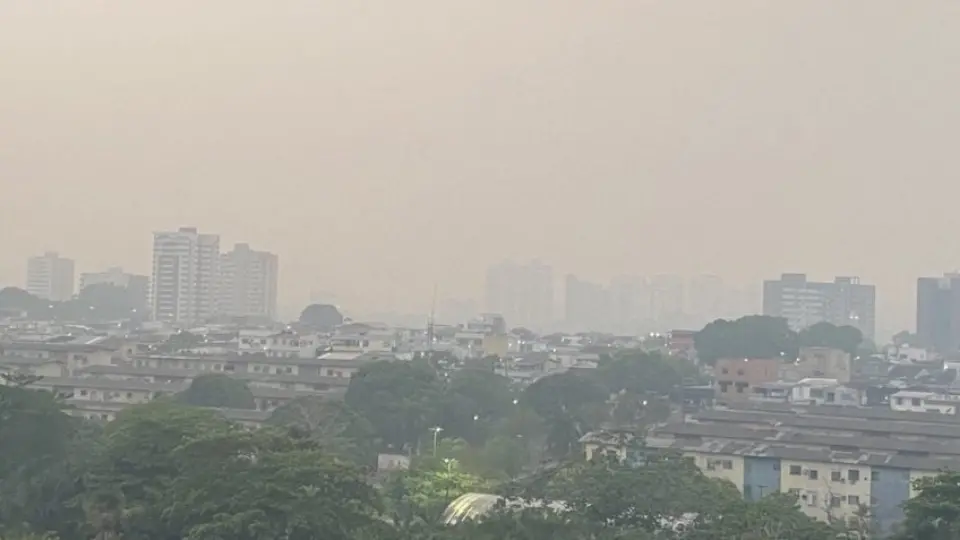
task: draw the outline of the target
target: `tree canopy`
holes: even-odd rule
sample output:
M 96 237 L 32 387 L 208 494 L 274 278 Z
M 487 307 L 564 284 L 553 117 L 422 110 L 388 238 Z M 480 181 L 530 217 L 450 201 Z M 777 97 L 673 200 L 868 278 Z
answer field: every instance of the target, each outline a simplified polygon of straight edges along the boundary
M 711 365 L 721 358 L 796 358 L 800 347 L 822 346 L 839 349 L 854 355 L 863 341 L 862 332 L 851 326 L 838 326 L 825 322 L 818 323 L 797 333 L 790 329 L 785 319 L 776 317 L 752 315 L 733 320 L 720 319 L 710 323 L 695 335 L 695 346 L 700 360 Z
M 343 323 L 344 318 L 336 306 L 328 304 L 312 304 L 303 309 L 299 317 L 299 323 L 305 327 L 318 330 L 329 330 Z

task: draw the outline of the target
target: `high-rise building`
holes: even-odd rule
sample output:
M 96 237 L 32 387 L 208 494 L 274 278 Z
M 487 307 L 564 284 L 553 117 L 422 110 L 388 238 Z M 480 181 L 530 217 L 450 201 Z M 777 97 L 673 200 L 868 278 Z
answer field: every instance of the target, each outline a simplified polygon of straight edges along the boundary
M 101 272 L 83 273 L 80 276 L 80 282 L 79 289 L 81 292 L 88 287 L 95 285 L 107 284 L 126 289 L 130 298 L 134 300 L 135 305 L 142 306 L 148 305 L 149 295 L 149 278 L 144 275 L 131 274 L 124 272 L 122 268 L 118 267 L 113 267 Z
M 194 228 L 181 228 L 174 232 L 154 232 L 153 265 L 150 300 L 153 316 L 156 320 L 172 322 L 198 322 L 212 317 L 217 312 L 217 297 L 219 281 L 219 235 L 201 234 Z
M 960 351 L 960 274 L 946 274 L 942 277 L 920 277 L 917 283 L 917 300 L 916 333 L 920 345 L 945 354 Z
M 827 322 L 839 326 L 852 326 L 858 328 L 866 339 L 873 340 L 875 333 L 875 286 L 862 284 L 858 277 L 838 277 L 832 282 L 814 282 L 808 281 L 805 274 L 782 274 L 781 279 L 765 281 L 763 289 L 763 315 L 785 318 L 793 330 L 798 331 L 820 322 Z
M 233 251 L 222 254 L 220 261 L 220 292 L 219 307 L 221 313 L 233 316 L 258 316 L 272 319 L 276 317 L 277 302 L 278 258 L 273 253 L 251 250 L 249 244 L 236 244 Z
M 565 282 L 565 323 L 568 330 L 573 331 L 609 331 L 611 323 L 611 297 L 609 291 L 602 285 L 582 280 L 573 275 L 567 275 Z
M 549 326 L 553 321 L 554 299 L 554 278 L 552 269 L 537 260 L 527 264 L 517 264 L 506 262 L 492 267 L 488 270 L 486 284 L 486 311 L 502 314 L 510 327 L 526 327 L 536 330 L 541 330 Z
M 26 289 L 30 294 L 49 301 L 65 301 L 72 298 L 74 291 L 74 260 L 60 257 L 57 252 L 47 252 L 43 255 L 28 259 Z

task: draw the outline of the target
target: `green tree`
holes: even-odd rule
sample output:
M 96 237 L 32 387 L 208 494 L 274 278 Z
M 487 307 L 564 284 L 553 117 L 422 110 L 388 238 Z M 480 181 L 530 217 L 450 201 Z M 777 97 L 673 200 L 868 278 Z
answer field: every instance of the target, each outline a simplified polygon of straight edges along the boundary
M 937 476 L 918 479 L 914 486 L 919 492 L 915 497 L 907 501 L 904 506 L 905 519 L 902 524 L 902 531 L 897 535 L 898 540 L 953 540 L 960 537 L 960 472 L 945 472 Z
M 608 416 L 608 407 L 606 402 L 609 396 L 608 391 L 594 377 L 574 372 L 568 372 L 541 378 L 526 389 L 520 404 L 531 407 L 545 422 L 547 433 L 547 447 L 550 454 L 555 457 L 565 457 L 579 451 L 579 440 L 583 435 L 599 426 Z
M 492 424 L 509 415 L 515 407 L 513 401 L 517 397 L 511 388 L 509 379 L 493 372 L 471 369 L 463 369 L 452 373 L 444 388 L 443 399 L 440 413 L 441 425 L 444 429 L 444 435 L 463 438 L 473 444 L 481 444 L 488 434 Z
M 842 350 L 852 355 L 856 355 L 863 340 L 863 336 L 860 330 L 851 326 L 838 326 L 825 322 L 820 322 L 802 330 L 797 337 L 800 347 L 829 347 Z
M 252 410 L 256 408 L 253 394 L 244 382 L 222 374 L 205 374 L 194 378 L 189 387 L 177 396 L 178 401 L 184 404 L 201 407 L 208 407 L 242 409 Z
M 722 319 L 711 322 L 695 335 L 695 346 L 700 360 L 711 365 L 721 358 L 776 358 L 780 357 L 795 358 L 798 351 L 797 336 L 789 327 L 785 319 L 775 317 L 752 315 L 731 321 Z
M 307 328 L 319 330 L 329 330 L 343 323 L 345 318 L 335 306 L 327 304 L 310 304 L 301 313 L 299 319 L 300 325 Z
M 371 526 L 380 510 L 379 501 L 374 490 L 366 481 L 361 470 L 334 459 L 320 447 L 270 430 L 259 430 L 252 432 L 223 432 L 189 441 L 176 450 L 174 457 L 180 465 L 180 471 L 161 501 L 161 514 L 187 540 L 269 540 L 280 538 L 295 540 L 312 540 L 319 536 L 333 540 L 349 540 L 356 532 Z
M 377 456 L 378 442 L 373 425 L 342 401 L 329 399 L 322 396 L 305 396 L 293 400 L 276 409 L 268 420 L 268 424 L 292 429 L 298 436 L 305 436 L 315 441 L 322 447 L 339 457 L 363 465 L 374 465 Z
M 439 462 L 430 460 L 421 465 L 410 470 L 396 473 L 389 479 L 384 489 L 387 505 L 395 521 L 404 528 L 408 528 L 414 523 L 436 524 L 449 503 L 464 494 L 474 492 L 487 493 L 490 489 L 490 484 L 481 477 L 463 471 L 457 459 L 447 458 Z
M 365 365 L 352 377 L 345 397 L 345 403 L 373 425 L 378 438 L 395 451 L 410 449 L 419 451 L 420 441 L 430 427 L 439 420 L 439 407 L 442 395 L 442 386 L 435 371 L 427 364 L 383 361 Z

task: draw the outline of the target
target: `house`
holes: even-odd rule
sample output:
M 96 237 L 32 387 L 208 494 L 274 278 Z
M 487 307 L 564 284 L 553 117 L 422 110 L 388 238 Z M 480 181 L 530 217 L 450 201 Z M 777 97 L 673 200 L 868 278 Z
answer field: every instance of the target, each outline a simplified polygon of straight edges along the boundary
M 5 365 L 12 365 L 17 363 L 38 365 L 46 365 L 55 363 L 63 368 L 69 375 L 79 368 L 95 365 L 110 365 L 115 357 L 123 357 L 123 344 L 113 342 L 105 344 L 63 343 L 15 341 L 3 343 L 0 347 L 0 357 Z
M 790 391 L 790 402 L 800 404 L 816 404 L 820 405 L 827 404 L 857 406 L 861 404 L 861 396 L 857 390 L 841 385 L 837 379 L 821 378 L 805 378 L 794 384 Z
M 244 329 L 239 331 L 238 335 L 237 352 L 242 355 L 252 354 L 261 355 L 273 358 L 312 358 L 317 356 L 318 350 L 323 344 L 319 335 L 310 333 L 298 333 L 288 330 L 277 332 L 272 330 Z
M 936 392 L 903 390 L 893 394 L 889 399 L 891 409 L 895 411 L 905 411 L 935 413 L 949 415 L 956 415 L 960 401 L 960 395 L 941 394 Z
M 800 349 L 797 359 L 792 363 L 783 363 L 780 369 L 780 378 L 787 381 L 796 381 L 808 378 L 820 378 L 833 379 L 842 384 L 850 382 L 852 374 L 852 363 L 850 354 L 838 349 L 827 347 L 805 347 Z
M 715 387 L 718 400 L 747 400 L 754 392 L 754 386 L 763 383 L 775 382 L 778 378 L 779 359 L 758 359 L 742 358 L 736 359 L 727 358 L 717 360 L 714 370 L 715 380 Z

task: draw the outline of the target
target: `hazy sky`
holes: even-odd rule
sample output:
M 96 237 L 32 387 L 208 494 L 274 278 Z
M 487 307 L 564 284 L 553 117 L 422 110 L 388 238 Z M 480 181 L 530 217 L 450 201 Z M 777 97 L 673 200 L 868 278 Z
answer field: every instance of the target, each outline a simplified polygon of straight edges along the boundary
M 955 0 L 652 1 L 646 0 L 512 0 L 508 1 L 396 0 L 3 0 L 0 11 L 0 283 L 22 283 L 26 257 L 50 248 L 77 259 L 78 272 L 114 265 L 148 273 L 152 231 L 190 225 L 221 234 L 225 246 L 241 240 L 281 256 L 283 303 L 298 305 L 312 289 L 337 291 L 363 308 L 426 309 L 434 281 L 445 295 L 479 297 L 486 265 L 506 257 L 537 256 L 558 268 L 599 280 L 621 273 L 715 273 L 734 283 L 749 283 L 787 271 L 805 271 L 820 279 L 855 273 L 878 286 L 880 327 L 912 327 L 915 277 L 960 267 L 957 200 L 960 193 L 960 3 Z

